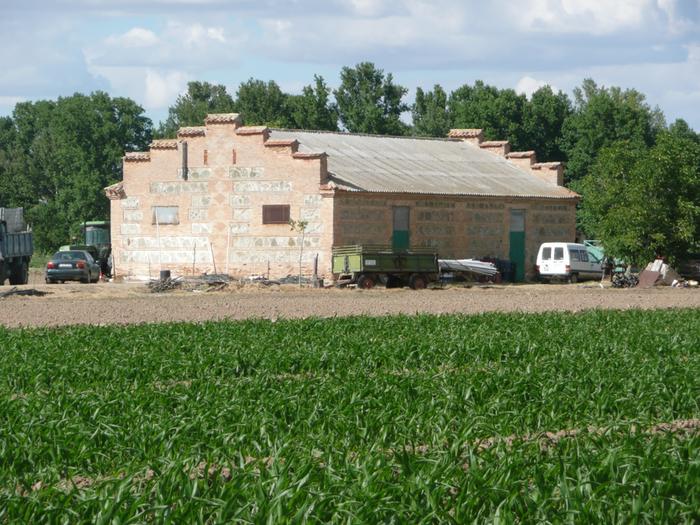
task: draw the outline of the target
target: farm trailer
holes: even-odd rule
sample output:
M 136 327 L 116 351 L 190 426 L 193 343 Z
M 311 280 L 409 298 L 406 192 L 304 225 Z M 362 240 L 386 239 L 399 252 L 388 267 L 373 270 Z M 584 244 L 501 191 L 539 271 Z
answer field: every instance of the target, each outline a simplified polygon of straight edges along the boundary
M 337 276 L 337 284 L 341 285 L 356 284 L 358 288 L 370 289 L 379 283 L 384 284 L 387 288 L 409 286 L 413 289 L 425 289 L 429 283 L 437 280 L 439 275 L 438 258 L 437 253 L 429 249 L 419 250 L 395 251 L 386 246 L 366 245 L 335 246 L 332 251 L 332 273 Z

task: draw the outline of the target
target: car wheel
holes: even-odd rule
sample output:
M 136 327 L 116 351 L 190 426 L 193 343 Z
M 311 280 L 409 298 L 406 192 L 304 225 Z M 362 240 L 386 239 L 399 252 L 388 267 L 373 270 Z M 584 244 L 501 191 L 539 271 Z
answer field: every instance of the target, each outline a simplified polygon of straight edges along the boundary
M 569 282 L 572 284 L 576 284 L 578 281 L 578 274 L 574 273 L 569 277 Z
M 45 280 L 46 284 L 56 284 L 56 280 L 52 279 L 47 277 Z

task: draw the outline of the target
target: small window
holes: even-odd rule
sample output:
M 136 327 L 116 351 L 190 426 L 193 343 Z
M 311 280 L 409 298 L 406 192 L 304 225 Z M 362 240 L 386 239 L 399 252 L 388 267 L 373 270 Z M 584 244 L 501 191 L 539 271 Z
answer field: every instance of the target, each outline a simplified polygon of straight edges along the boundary
M 289 223 L 290 217 L 290 205 L 263 205 L 262 209 L 263 213 L 263 224 L 285 224 Z
M 551 248 L 549 247 L 544 247 L 542 251 L 542 259 L 545 260 L 550 260 L 551 258 Z
M 580 261 L 580 252 L 577 250 L 572 250 L 571 249 L 570 254 L 571 261 Z
M 583 262 L 589 262 L 589 260 L 588 253 L 585 251 L 580 251 L 580 260 Z
M 554 260 L 563 260 L 564 256 L 564 252 L 563 247 L 555 247 L 554 252 Z
M 157 206 L 153 208 L 153 215 L 152 224 L 163 225 L 169 225 L 179 224 L 179 216 L 178 212 L 179 208 L 176 206 Z

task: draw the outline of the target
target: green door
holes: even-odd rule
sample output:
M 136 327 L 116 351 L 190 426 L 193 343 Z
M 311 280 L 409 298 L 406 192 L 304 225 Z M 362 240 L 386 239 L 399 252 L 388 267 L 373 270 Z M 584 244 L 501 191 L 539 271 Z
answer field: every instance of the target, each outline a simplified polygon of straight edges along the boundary
M 392 249 L 395 251 L 405 251 L 409 249 L 410 244 L 409 225 L 410 211 L 409 207 L 402 206 L 393 207 L 393 221 L 392 244 Z
M 516 265 L 514 278 L 515 282 L 522 282 L 525 278 L 525 210 L 521 210 L 511 209 L 510 216 L 509 257 L 510 261 Z

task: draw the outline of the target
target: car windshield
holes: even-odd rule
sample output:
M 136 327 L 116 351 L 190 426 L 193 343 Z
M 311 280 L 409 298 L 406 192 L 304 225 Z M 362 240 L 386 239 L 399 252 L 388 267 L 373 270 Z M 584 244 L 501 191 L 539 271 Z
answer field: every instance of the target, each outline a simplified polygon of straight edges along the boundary
M 58 252 L 54 254 L 53 259 L 56 260 L 87 260 L 85 252 L 79 251 L 66 251 L 62 252 Z

